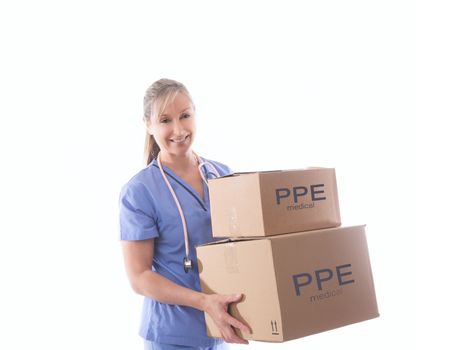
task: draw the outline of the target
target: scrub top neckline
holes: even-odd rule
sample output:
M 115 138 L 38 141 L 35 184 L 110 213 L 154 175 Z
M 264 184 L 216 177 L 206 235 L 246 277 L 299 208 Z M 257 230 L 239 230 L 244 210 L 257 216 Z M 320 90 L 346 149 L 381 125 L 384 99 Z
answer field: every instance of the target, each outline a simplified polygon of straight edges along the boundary
M 200 196 L 196 190 L 188 183 L 179 176 L 168 166 L 162 165 L 165 172 L 167 174 L 187 190 L 190 194 L 194 196 L 204 210 L 208 211 L 209 194 L 207 189 L 207 185 L 202 181 L 203 190 L 204 196 L 204 201 Z M 156 164 L 156 159 L 152 160 L 152 165 L 159 169 L 157 162 Z M 202 162 L 206 160 L 199 156 L 199 158 Z M 201 170 L 206 177 L 207 175 L 202 168 Z

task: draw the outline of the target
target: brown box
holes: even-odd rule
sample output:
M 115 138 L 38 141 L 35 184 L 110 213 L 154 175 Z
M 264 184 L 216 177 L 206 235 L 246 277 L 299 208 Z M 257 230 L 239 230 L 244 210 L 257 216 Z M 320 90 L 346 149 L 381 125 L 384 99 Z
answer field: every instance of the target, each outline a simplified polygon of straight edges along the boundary
M 232 175 L 210 180 L 208 184 L 210 197 L 213 237 L 265 236 L 340 226 L 341 222 L 339 208 L 335 172 L 334 168 L 307 168 L 309 169 L 245 173 L 236 173 Z
M 204 245 L 197 247 L 201 284 L 203 292 L 224 294 L 243 293 L 243 301 L 231 306 L 230 311 L 233 316 L 250 326 L 252 335 L 238 333 L 246 339 L 274 342 L 280 342 L 302 337 L 354 323 L 379 317 L 365 233 L 365 226 L 352 226 L 303 232 L 276 236 L 247 239 L 230 239 Z M 205 313 L 208 335 L 215 337 L 220 337 L 218 330 L 209 315 Z

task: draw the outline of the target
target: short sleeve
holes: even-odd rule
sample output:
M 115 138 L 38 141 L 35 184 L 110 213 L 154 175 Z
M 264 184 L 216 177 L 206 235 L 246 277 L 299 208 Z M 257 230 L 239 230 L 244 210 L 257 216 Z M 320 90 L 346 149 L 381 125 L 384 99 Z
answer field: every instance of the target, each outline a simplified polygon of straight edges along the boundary
M 226 175 L 230 175 L 234 173 L 234 171 L 228 166 L 226 166 L 227 170 L 226 168 Z
M 123 187 L 120 194 L 120 200 L 119 204 L 120 210 L 120 240 L 141 240 L 159 237 L 159 233 L 156 224 L 156 213 L 152 197 L 144 184 L 136 182 L 130 182 Z
M 213 164 L 215 168 L 218 172 L 220 176 L 225 176 L 233 174 L 233 170 L 228 166 L 224 164 L 217 161 L 213 161 L 209 160 L 209 162 L 213 163 Z M 216 174 L 209 171 L 210 169 L 209 167 L 208 169 L 206 169 L 208 172 L 207 176 L 211 176 L 216 177 Z
M 221 176 L 225 176 L 230 175 L 234 173 L 232 169 L 228 166 L 224 164 L 221 164 L 224 168 L 222 172 L 224 174 Z

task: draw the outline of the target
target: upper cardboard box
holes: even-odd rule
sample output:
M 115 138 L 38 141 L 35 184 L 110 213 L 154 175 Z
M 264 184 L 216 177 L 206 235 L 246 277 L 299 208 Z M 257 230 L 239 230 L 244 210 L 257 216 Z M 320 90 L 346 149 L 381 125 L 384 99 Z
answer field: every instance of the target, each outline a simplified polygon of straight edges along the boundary
M 310 230 L 340 226 L 341 222 L 339 208 L 335 170 L 331 168 L 310 168 L 306 169 L 243 173 L 239 173 L 210 180 L 208 184 L 210 197 L 213 236 L 220 237 L 266 236 Z

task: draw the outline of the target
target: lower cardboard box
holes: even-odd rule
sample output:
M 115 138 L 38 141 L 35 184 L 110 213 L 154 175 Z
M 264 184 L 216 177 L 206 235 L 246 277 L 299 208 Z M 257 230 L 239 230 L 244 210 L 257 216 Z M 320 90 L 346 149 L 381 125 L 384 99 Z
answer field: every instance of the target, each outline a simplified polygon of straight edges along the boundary
M 259 238 L 246 239 L 242 238 L 219 241 L 197 247 L 202 292 L 225 294 L 242 293 L 244 297 L 241 302 L 231 305 L 230 313 L 250 327 L 253 334 L 237 333 L 245 339 L 274 342 L 281 342 L 306 336 L 374 318 L 379 316 L 365 233 L 365 225 L 317 230 Z M 208 314 L 205 314 L 208 336 L 221 337 L 219 331 Z

